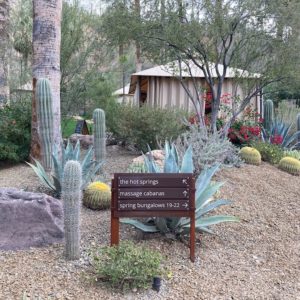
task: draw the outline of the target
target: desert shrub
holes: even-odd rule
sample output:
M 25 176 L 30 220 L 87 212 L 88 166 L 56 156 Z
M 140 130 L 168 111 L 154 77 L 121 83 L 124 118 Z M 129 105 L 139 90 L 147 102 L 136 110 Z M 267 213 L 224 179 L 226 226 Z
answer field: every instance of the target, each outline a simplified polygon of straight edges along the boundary
M 119 288 L 123 289 L 132 288 L 148 288 L 153 277 L 162 273 L 160 266 L 162 258 L 160 253 L 150 250 L 127 241 L 128 242 L 122 242 L 117 246 L 111 247 L 107 246 L 96 251 L 93 255 L 92 259 L 96 278 L 106 281 L 114 288 Z
M 279 145 L 267 143 L 260 141 L 258 142 L 254 142 L 252 143 L 252 147 L 256 149 L 260 152 L 262 160 L 268 162 L 272 164 L 278 164 L 281 159 L 284 155 L 284 151 L 283 150 Z
M 128 144 L 135 146 L 138 150 L 147 151 L 147 144 L 153 149 L 158 147 L 158 141 L 168 139 L 176 139 L 181 133 L 185 131 L 185 125 L 181 122 L 185 115 L 183 111 L 150 107 L 145 105 L 141 107 L 128 105 L 119 105 L 117 109 L 115 108 L 115 114 L 114 118 L 118 122 L 114 124 L 111 129 L 118 139 Z
M 189 145 L 192 145 L 193 153 L 193 160 L 196 174 L 200 174 L 201 170 L 207 167 L 211 167 L 217 163 L 224 165 L 240 165 L 241 160 L 238 155 L 238 148 L 233 145 L 227 138 L 222 137 L 221 132 L 214 133 L 210 133 L 204 128 L 202 128 L 196 124 L 189 124 L 189 130 L 185 132 L 180 135 L 176 142 L 176 146 L 179 152 L 179 155 L 182 157 L 186 150 L 188 149 Z
M 30 104 L 26 101 L 20 101 L 13 103 L 9 106 L 5 106 L 4 108 L 0 108 L 0 161 L 4 161 L 17 162 L 22 161 L 28 158 L 30 149 L 31 125 L 31 108 Z

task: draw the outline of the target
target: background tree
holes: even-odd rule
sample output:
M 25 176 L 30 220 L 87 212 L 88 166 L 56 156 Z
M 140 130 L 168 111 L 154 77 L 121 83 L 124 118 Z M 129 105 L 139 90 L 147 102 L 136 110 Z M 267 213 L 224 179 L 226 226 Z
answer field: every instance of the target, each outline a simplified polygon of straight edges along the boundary
M 9 43 L 9 13 L 10 9 L 9 0 L 0 0 L 0 106 L 8 102 L 9 96 L 8 73 L 9 68 L 8 67 L 9 63 L 8 59 Z
M 286 10 L 268 6 L 265 1 L 257 0 L 217 0 L 213 1 L 203 0 L 197 1 L 176 1 L 164 2 L 150 1 L 141 6 L 141 19 L 136 18 L 133 12 L 129 10 L 129 15 L 126 15 L 126 19 L 133 23 L 130 27 L 135 35 L 127 37 L 133 40 L 139 40 L 142 46 L 143 54 L 157 63 L 173 62 L 169 72 L 176 74 L 189 96 L 200 119 L 202 115 L 200 110 L 203 106 L 202 92 L 195 80 L 194 88 L 198 95 L 195 99 L 186 85 L 182 73 L 189 72 L 192 76 L 192 70 L 197 69 L 203 73 L 208 87 L 212 94 L 211 131 L 217 131 L 217 119 L 221 103 L 221 96 L 224 80 L 230 67 L 242 70 L 236 73 L 233 80 L 237 84 L 242 85 L 246 95 L 243 99 L 239 99 L 233 95 L 234 104 L 231 109 L 231 117 L 226 127 L 242 112 L 249 103 L 251 98 L 262 92 L 263 88 L 286 77 L 288 67 L 292 65 L 291 58 L 296 52 L 294 42 L 298 37 L 295 31 L 283 38 L 278 32 L 278 17 L 287 14 L 290 18 L 296 19 Z M 114 22 L 121 24 L 125 20 L 121 14 L 117 15 L 116 10 L 108 11 L 111 17 L 110 24 Z M 120 32 L 117 28 L 110 26 L 111 39 Z M 283 33 L 288 28 L 288 24 L 284 21 L 282 27 Z M 252 80 L 244 80 L 250 74 L 260 74 L 252 76 Z
M 54 0 L 50 1 L 44 0 L 33 0 L 33 49 L 32 74 L 34 79 L 44 78 L 48 78 L 51 84 L 53 97 L 53 113 L 54 117 L 53 140 L 55 145 L 60 149 L 62 141 L 61 134 L 60 88 L 60 81 L 61 77 L 60 72 L 60 54 L 61 32 L 61 22 L 62 0 Z M 35 158 L 40 158 L 40 150 L 41 152 L 40 140 L 38 136 L 38 127 L 36 115 L 36 104 L 33 97 L 32 114 L 32 131 L 31 156 Z

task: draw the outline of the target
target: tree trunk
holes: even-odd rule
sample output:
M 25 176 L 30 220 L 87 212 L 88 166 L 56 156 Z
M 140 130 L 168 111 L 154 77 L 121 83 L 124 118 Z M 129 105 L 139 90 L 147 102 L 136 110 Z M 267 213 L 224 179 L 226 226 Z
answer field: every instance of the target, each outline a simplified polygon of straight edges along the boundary
M 138 72 L 142 70 L 141 50 L 141 48 L 140 44 L 138 40 L 137 39 L 135 43 L 136 49 L 135 56 L 136 72 Z M 138 17 L 140 18 L 140 10 L 141 12 L 140 4 L 140 0 L 136 0 L 134 1 L 135 5 L 135 10 Z
M 62 138 L 61 135 L 61 123 L 60 100 L 60 54 L 61 30 L 62 0 L 33 0 L 33 56 L 32 69 L 35 87 L 35 80 L 42 78 L 48 78 L 51 84 L 53 100 L 54 127 L 53 132 L 53 141 L 61 153 Z M 39 160 L 42 152 L 38 129 L 38 121 L 36 117 L 36 107 L 35 98 L 33 95 L 32 114 L 32 125 L 31 156 Z
M 8 67 L 8 60 L 9 38 L 9 0 L 0 0 L 0 107 L 8 102 L 9 98 L 8 72 L 9 68 Z

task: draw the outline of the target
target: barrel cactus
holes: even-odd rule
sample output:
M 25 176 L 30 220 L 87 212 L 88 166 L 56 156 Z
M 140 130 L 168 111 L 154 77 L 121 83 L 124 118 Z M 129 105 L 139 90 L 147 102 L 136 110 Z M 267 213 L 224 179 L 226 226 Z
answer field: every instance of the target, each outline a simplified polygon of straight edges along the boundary
M 300 161 L 292 157 L 285 157 L 281 159 L 279 163 L 279 168 L 282 170 L 294 175 L 300 175 Z
M 272 124 L 274 119 L 274 105 L 272 100 L 270 99 L 269 99 L 264 102 L 264 103 L 263 124 L 264 128 L 268 131 L 272 130 L 271 129 Z
M 87 207 L 88 208 L 95 210 L 99 210 L 106 209 L 110 207 L 111 199 L 111 187 L 106 184 L 102 182 L 98 181 L 90 184 L 87 188 L 84 193 L 83 200 L 83 205 Z
M 42 150 L 42 163 L 46 171 L 50 171 L 52 167 L 52 155 L 53 133 L 53 127 L 54 129 L 53 120 L 52 95 L 50 83 L 48 79 L 40 78 L 42 79 L 38 79 L 36 87 L 37 114 L 38 122 L 39 126 L 38 131 L 39 129 L 39 137 L 41 142 Z
M 101 109 L 95 109 L 93 113 L 94 129 L 94 144 L 95 158 L 97 162 L 100 162 L 104 160 L 106 155 L 106 135 L 105 112 Z
M 300 151 L 298 150 L 288 150 L 290 151 L 286 150 L 288 151 L 284 151 L 284 157 L 289 156 L 287 157 L 292 157 L 300 161 Z
M 239 153 L 241 157 L 246 163 L 256 165 L 260 165 L 261 163 L 261 156 L 259 152 L 259 151 L 254 148 L 250 147 L 243 147 L 240 151 Z
M 72 260 L 79 259 L 80 255 L 80 216 L 81 198 L 82 172 L 80 162 L 71 160 L 66 163 L 64 170 L 64 175 L 62 187 L 62 196 L 64 212 L 64 219 L 65 241 L 65 255 L 66 259 Z

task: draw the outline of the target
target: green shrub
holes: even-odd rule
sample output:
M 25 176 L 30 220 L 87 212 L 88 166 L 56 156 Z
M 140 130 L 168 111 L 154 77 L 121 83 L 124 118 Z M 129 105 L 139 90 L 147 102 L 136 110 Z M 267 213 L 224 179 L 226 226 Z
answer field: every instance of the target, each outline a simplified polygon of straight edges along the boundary
M 29 103 L 25 101 L 21 101 L 14 103 L 13 102 L 10 106 L 6 106 L 0 110 L 0 161 L 4 161 L 17 162 L 22 161 L 28 158 L 30 149 L 31 129 L 31 107 Z
M 161 274 L 162 272 L 160 265 L 162 258 L 160 253 L 136 245 L 131 242 L 125 241 L 127 242 L 122 242 L 117 246 L 111 247 L 107 246 L 96 251 L 93 255 L 93 265 L 95 273 L 97 279 L 100 278 L 107 282 L 114 288 L 119 288 L 123 289 L 132 288 L 145 288 L 149 287 L 153 277 Z
M 252 143 L 252 147 L 256 149 L 260 152 L 262 160 L 268 162 L 272 164 L 278 164 L 281 159 L 284 155 L 284 153 L 283 149 L 279 146 L 275 144 L 266 143 L 261 141 L 262 142 L 256 142 Z
M 145 105 L 141 107 L 126 105 L 118 105 L 118 108 L 114 107 L 114 120 L 117 120 L 117 123 L 111 124 L 108 120 L 108 126 L 119 140 L 135 146 L 138 150 L 147 151 L 147 143 L 153 149 L 158 148 L 158 141 L 163 141 L 166 139 L 176 139 L 181 133 L 185 131 L 185 127 L 182 120 L 185 116 L 185 113 L 181 111 L 168 109 L 154 108 Z

